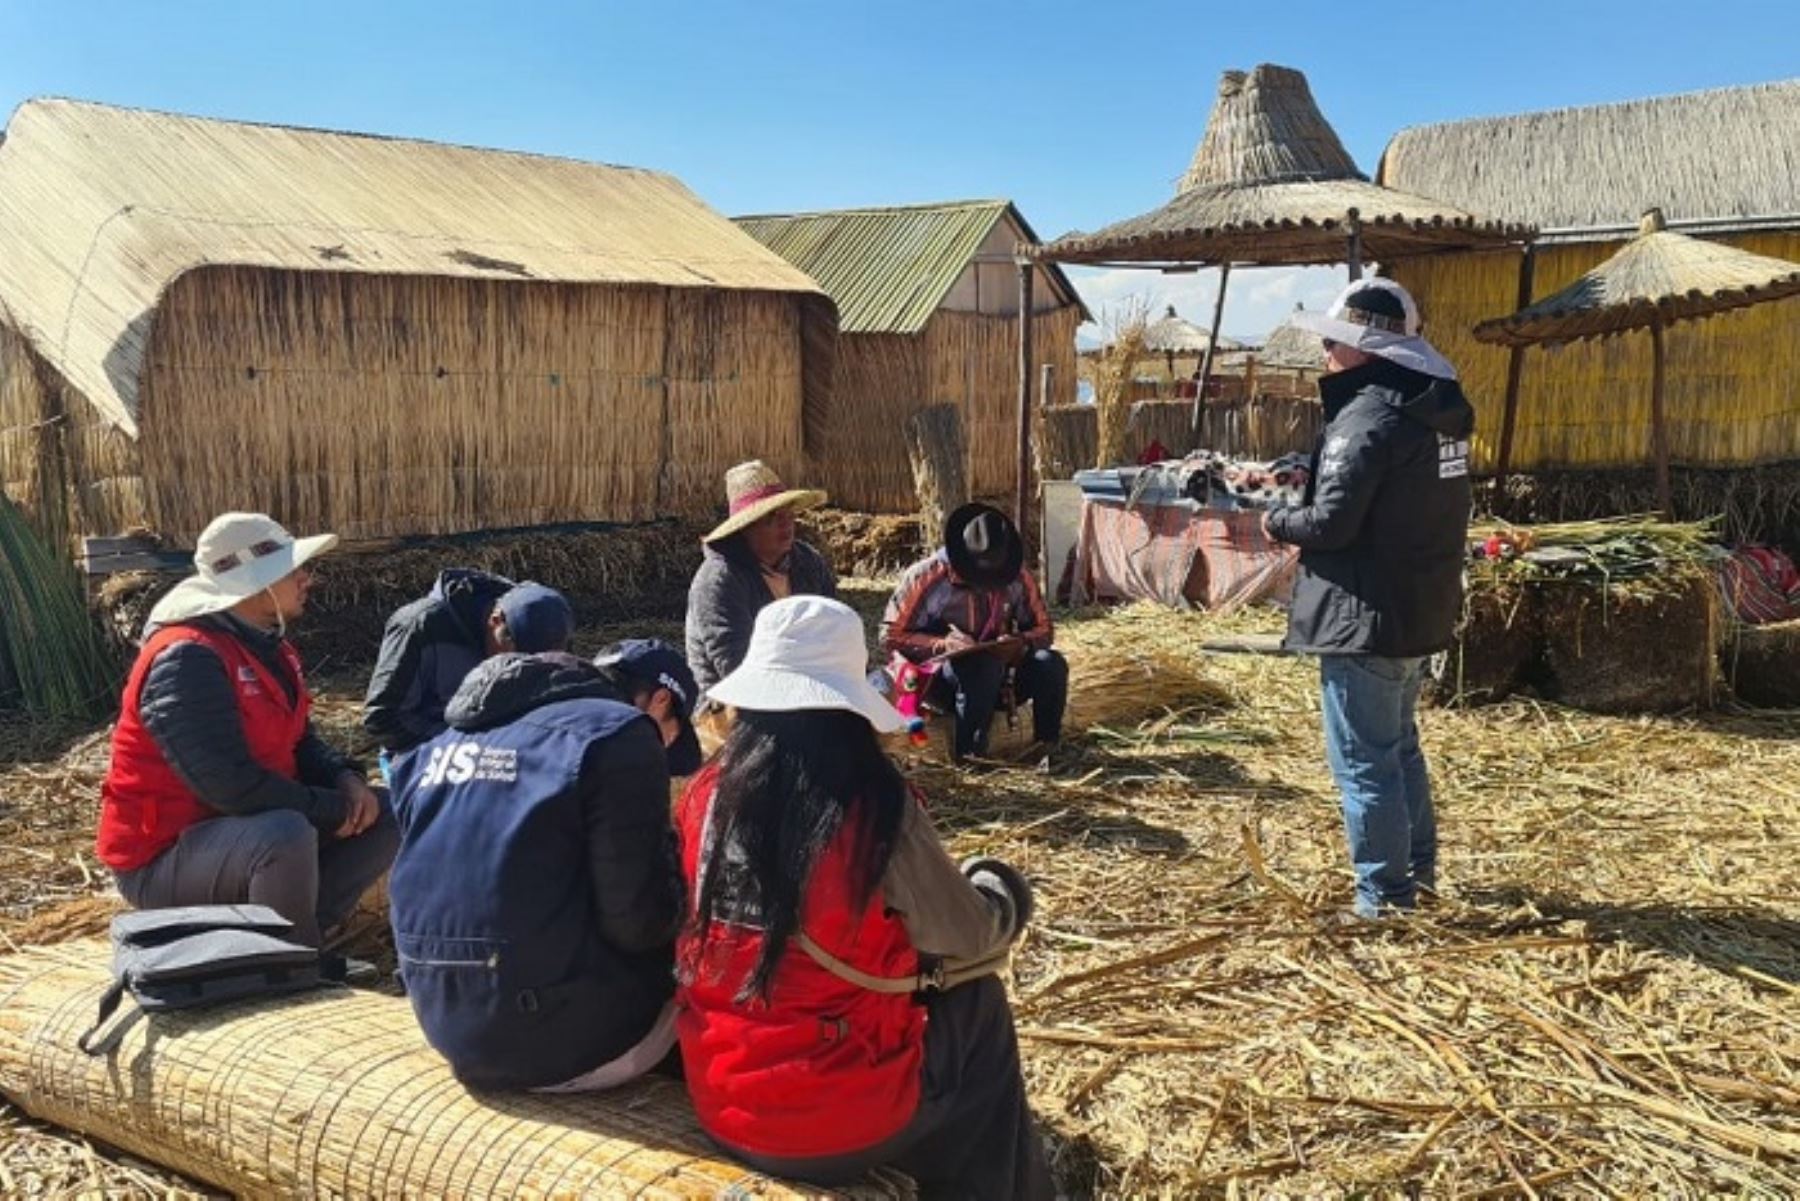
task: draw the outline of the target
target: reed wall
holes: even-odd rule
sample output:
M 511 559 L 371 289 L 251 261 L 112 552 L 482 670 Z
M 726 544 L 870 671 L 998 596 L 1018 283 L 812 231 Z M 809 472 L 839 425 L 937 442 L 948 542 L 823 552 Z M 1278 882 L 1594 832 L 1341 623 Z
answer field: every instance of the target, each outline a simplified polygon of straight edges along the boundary
M 929 403 L 954 403 L 960 407 L 967 450 L 967 478 L 972 496 L 1010 495 L 1015 485 L 1017 454 L 1018 339 L 1016 318 L 940 310 L 920 335 L 846 334 L 839 337 L 833 407 L 807 431 L 812 464 L 808 480 L 828 491 L 834 505 L 862 512 L 911 514 L 918 504 L 902 432 L 904 421 Z M 1034 362 L 1052 364 L 1055 400 L 1073 401 L 1076 373 L 1074 332 L 1081 318 L 1073 306 L 1034 316 Z
M 1666 406 L 1672 462 L 1695 467 L 1745 466 L 1800 458 L 1800 301 L 1787 299 L 1667 329 Z M 1648 332 L 1635 332 L 1556 348 L 1525 349 L 1511 466 L 1520 470 L 1634 467 L 1650 462 L 1652 354 Z M 1471 332 L 1477 322 L 1516 310 L 1519 255 L 1507 252 L 1457 254 L 1396 260 L 1391 271 L 1417 298 L 1431 339 L 1456 366 L 1479 417 L 1472 452 L 1476 471 L 1491 472 L 1496 464 L 1509 350 L 1476 342 Z M 1565 287 L 1619 249 L 1619 242 L 1541 247 L 1536 254 L 1533 301 Z M 1738 235 L 1719 240 L 1756 253 L 1800 261 L 1800 231 Z
M 188 544 L 214 514 L 227 509 L 264 509 L 297 529 L 329 529 L 351 538 L 447 533 L 575 521 L 625 521 L 707 513 L 719 507 L 724 469 L 743 458 L 761 456 L 786 473 L 799 474 L 802 424 L 801 298 L 775 293 L 276 271 L 231 267 L 190 272 L 165 293 L 152 332 L 140 419 L 148 521 L 171 540 Z
M 125 531 L 146 523 L 145 496 L 137 443 L 100 416 L 92 405 L 33 350 L 24 336 L 0 324 L 0 486 L 22 508 L 42 537 L 61 549 L 79 532 Z

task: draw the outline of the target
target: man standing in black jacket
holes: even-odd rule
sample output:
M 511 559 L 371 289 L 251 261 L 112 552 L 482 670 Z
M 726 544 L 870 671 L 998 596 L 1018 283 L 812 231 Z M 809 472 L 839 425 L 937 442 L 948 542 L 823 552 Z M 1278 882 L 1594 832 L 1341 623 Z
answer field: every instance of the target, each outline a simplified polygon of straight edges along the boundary
M 1270 536 L 1301 548 L 1286 647 L 1320 657 L 1324 730 L 1328 759 L 1342 799 L 1347 836 L 1357 880 L 1355 911 L 1365 918 L 1408 908 L 1435 895 L 1437 838 L 1427 767 L 1414 715 L 1427 657 L 1451 645 L 1462 599 L 1462 570 L 1471 502 L 1467 444 L 1476 419 L 1451 366 L 1421 335 L 1419 314 L 1411 297 L 1392 280 L 1370 279 L 1351 284 L 1324 314 L 1297 314 L 1294 321 L 1325 339 L 1327 373 L 1319 384 L 1326 423 L 1303 506 L 1272 510 L 1264 521 Z

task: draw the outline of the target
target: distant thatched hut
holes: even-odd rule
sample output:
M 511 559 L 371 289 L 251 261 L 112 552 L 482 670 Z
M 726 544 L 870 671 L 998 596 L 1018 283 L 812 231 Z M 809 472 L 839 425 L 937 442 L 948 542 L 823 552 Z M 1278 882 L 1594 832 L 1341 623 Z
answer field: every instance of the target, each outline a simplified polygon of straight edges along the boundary
M 827 489 L 838 505 L 873 512 L 913 512 L 917 502 L 901 430 L 904 420 L 926 404 L 951 401 L 962 407 L 969 488 L 978 497 L 1011 493 L 1017 471 L 1018 273 L 1014 263 L 1015 247 L 1036 237 L 1015 207 L 1004 199 L 738 218 L 739 226 L 816 279 L 837 303 L 841 322 L 834 401 L 826 410 L 808 409 L 807 445 L 814 462 L 811 482 Z M 1033 288 L 1035 359 L 1053 367 L 1052 394 L 1039 402 L 1073 401 L 1076 387 L 1075 329 L 1087 316 L 1073 287 L 1058 267 L 1038 266 Z
M 1530 254 L 1527 295 L 1520 293 L 1522 262 L 1518 250 L 1472 251 L 1394 261 L 1390 271 L 1418 297 L 1433 341 L 1456 363 L 1481 417 L 1472 453 L 1478 470 L 1495 468 L 1510 352 L 1475 341 L 1472 327 L 1558 291 L 1611 255 L 1635 234 L 1640 213 L 1660 206 L 1670 228 L 1778 258 L 1800 261 L 1800 89 L 1800 80 L 1408 129 L 1392 139 L 1382 159 L 1380 182 L 1539 226 L 1542 235 Z M 1667 335 L 1667 411 L 1671 461 L 1691 469 L 1733 468 L 1800 460 L 1800 420 L 1795 405 L 1800 368 L 1800 299 L 1790 299 L 1670 329 Z M 1611 339 L 1528 354 L 1521 359 L 1511 468 L 1529 472 L 1648 467 L 1652 359 L 1637 345 Z M 1676 507 L 1683 512 L 1729 507 L 1694 484 L 1705 473 L 1689 471 L 1676 487 Z M 1631 497 L 1612 494 L 1612 502 L 1648 509 L 1654 498 L 1644 470 Z M 1572 489 L 1590 498 L 1606 494 L 1589 480 Z M 1800 506 L 1800 490 L 1791 487 L 1783 507 Z M 1735 523 L 1772 534 L 1769 521 Z
M 0 483 L 57 533 L 110 534 L 144 526 L 185 544 L 221 509 L 267 509 L 293 526 L 367 538 L 703 512 L 715 506 L 723 468 L 753 454 L 798 474 L 805 409 L 828 404 L 835 310 L 815 284 L 663 174 L 535 156 L 320 131 L 240 124 L 53 100 L 26 103 L 11 118 L 0 157 Z

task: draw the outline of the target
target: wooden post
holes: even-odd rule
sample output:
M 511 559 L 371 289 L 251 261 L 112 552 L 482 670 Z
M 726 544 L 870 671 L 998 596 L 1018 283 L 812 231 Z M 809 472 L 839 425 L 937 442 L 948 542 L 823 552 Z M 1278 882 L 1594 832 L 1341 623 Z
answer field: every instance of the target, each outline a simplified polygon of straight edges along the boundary
M 907 419 L 903 426 L 925 537 L 934 540 L 942 534 L 946 517 L 969 500 L 965 463 L 966 457 L 960 407 L 953 403 L 939 403 L 924 407 Z
M 1674 521 L 1669 471 L 1669 448 L 1664 403 L 1665 357 L 1662 321 L 1659 317 L 1652 320 L 1650 328 L 1653 344 L 1652 429 L 1652 445 L 1658 501 L 1663 521 Z
M 1495 513 L 1504 517 L 1505 486 L 1510 469 L 1525 347 L 1516 345 L 1510 349 L 1495 479 Z M 1526 308 L 1531 302 L 1534 285 L 1535 250 L 1528 245 L 1523 249 L 1519 271 L 1516 310 Z
M 1348 275 L 1349 282 L 1355 282 L 1361 279 L 1363 274 L 1362 256 L 1363 252 L 1360 217 L 1357 209 L 1353 208 L 1348 210 L 1345 226 L 1346 230 Z
M 1210 328 L 1209 338 L 1200 367 L 1191 419 L 1191 428 L 1197 433 L 1201 427 L 1201 416 L 1204 408 L 1205 396 L 1218 340 L 1231 264 L 1227 261 L 1221 264 L 1218 288 Z
M 1246 356 L 1245 365 L 1245 393 L 1246 397 L 1254 400 L 1258 383 L 1257 372 L 1257 361 L 1255 353 L 1251 353 Z
M 1033 301 L 1034 266 L 1029 258 L 1016 259 L 1019 270 L 1019 386 L 1017 420 L 1017 442 L 1015 522 L 1022 534 L 1027 529 L 1030 494 L 1031 454 L 1030 442 L 1032 413 Z

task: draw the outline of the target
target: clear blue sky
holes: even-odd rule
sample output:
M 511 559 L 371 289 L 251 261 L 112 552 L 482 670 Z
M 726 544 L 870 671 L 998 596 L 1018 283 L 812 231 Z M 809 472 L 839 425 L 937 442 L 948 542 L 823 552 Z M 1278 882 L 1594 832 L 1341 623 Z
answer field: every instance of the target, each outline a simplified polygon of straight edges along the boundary
M 1269 60 L 1305 70 L 1324 112 L 1367 172 L 1394 131 L 1411 124 L 1785 78 L 1800 74 L 1800 0 L 1480 4 L 1345 0 L 1328 3 L 978 3 L 974 0 L 606 3 L 240 2 L 0 0 L 0 104 L 47 93 L 220 117 L 332 127 L 542 152 L 670 170 L 726 214 L 985 196 L 1010 196 L 1045 237 L 1134 215 L 1166 200 L 1200 135 L 1220 70 Z M 1330 288 L 1296 273 L 1284 294 L 1253 303 L 1234 286 L 1226 328 L 1255 333 L 1268 315 Z M 1197 309 L 1209 285 L 1190 275 L 1167 297 Z M 1123 295 L 1128 283 L 1101 281 L 1101 300 Z

